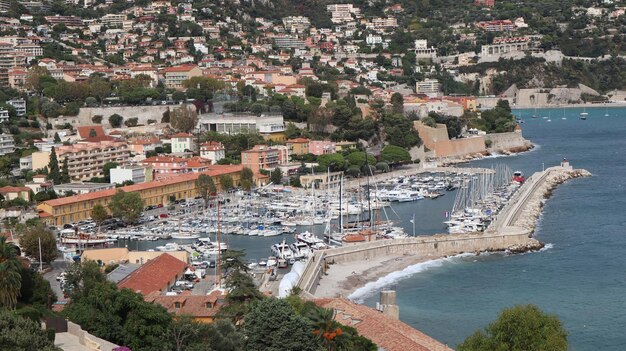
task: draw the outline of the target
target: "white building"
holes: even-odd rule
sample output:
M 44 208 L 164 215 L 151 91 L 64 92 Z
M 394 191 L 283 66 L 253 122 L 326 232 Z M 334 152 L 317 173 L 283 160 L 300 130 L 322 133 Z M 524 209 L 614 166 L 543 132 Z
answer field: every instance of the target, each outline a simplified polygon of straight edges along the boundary
M 415 43 L 415 54 L 417 59 L 423 58 L 426 59 L 432 59 L 436 57 L 437 53 L 436 48 L 432 47 L 428 47 L 427 42 L 427 40 L 423 39 L 419 39 L 421 40 L 415 40 L 414 45 Z
M 127 181 L 131 181 L 136 184 L 141 183 L 152 181 L 152 166 L 140 166 L 137 165 L 133 166 L 118 166 L 110 170 L 110 184 L 121 184 Z
M 15 148 L 14 144 L 14 140 L 12 135 L 3 133 L 4 134 L 0 134 L 0 156 L 8 154 L 13 152 Z
M 351 4 L 331 4 L 327 6 L 327 11 L 331 13 L 331 19 L 333 23 L 341 23 L 348 22 L 353 20 L 353 14 L 355 19 L 360 17 L 360 9 L 355 7 Z
M 16 111 L 16 115 L 19 117 L 24 116 L 26 113 L 26 101 L 23 99 L 12 99 L 7 101 L 7 105 L 8 104 L 14 107 Z
M 303 16 L 290 16 L 288 17 L 283 17 L 282 21 L 286 31 L 292 33 L 302 33 L 306 31 L 310 26 L 310 22 L 308 18 Z
M 188 151 L 194 151 L 195 149 L 193 141 L 193 135 L 186 133 L 179 133 L 171 136 L 171 149 L 172 153 L 184 153 Z
M 4 109 L 0 109 L 0 123 L 8 122 L 9 118 L 9 111 Z
M 371 45 L 369 46 L 374 46 L 378 44 L 382 44 L 383 43 L 383 39 L 382 36 L 378 35 L 368 34 L 366 38 L 366 44 Z
M 225 149 L 223 144 L 219 142 L 208 142 L 200 145 L 200 157 L 210 160 L 212 164 L 216 164 L 221 159 L 225 158 Z
M 199 125 L 202 130 L 228 134 L 247 133 L 252 133 L 256 132 L 265 133 L 276 133 L 285 131 L 283 117 L 281 113 L 271 113 L 258 115 L 245 113 L 238 114 L 230 113 L 219 114 L 213 113 L 200 115 Z
M 425 79 L 424 81 L 416 82 L 416 92 L 426 94 L 430 96 L 434 96 L 438 95 L 441 91 L 441 84 L 435 79 Z
M 19 163 L 20 161 L 20 170 L 32 170 L 32 155 L 28 155 L 30 156 L 21 157 Z

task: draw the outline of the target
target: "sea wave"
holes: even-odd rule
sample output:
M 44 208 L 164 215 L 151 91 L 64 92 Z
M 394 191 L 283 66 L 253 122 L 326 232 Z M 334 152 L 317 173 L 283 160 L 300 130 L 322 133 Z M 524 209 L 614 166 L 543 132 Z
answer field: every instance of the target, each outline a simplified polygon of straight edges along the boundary
M 551 249 L 555 246 L 551 243 L 548 243 L 544 245 L 544 247 L 537 251 L 539 252 L 543 252 Z
M 444 263 L 451 262 L 463 257 L 475 256 L 475 253 L 466 253 L 457 255 L 423 262 L 409 266 L 400 271 L 396 271 L 367 284 L 359 288 L 349 295 L 348 299 L 361 303 L 367 298 L 386 287 L 408 278 L 418 273 L 420 273 L 432 268 L 441 267 Z

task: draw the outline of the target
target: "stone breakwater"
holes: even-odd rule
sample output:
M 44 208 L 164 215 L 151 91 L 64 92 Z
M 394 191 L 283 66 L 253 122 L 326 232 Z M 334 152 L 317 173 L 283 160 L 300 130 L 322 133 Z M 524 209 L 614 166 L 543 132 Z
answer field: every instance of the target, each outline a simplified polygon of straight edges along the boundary
M 514 226 L 526 229 L 532 234 L 534 232 L 539 216 L 541 215 L 543 206 L 546 200 L 550 198 L 555 188 L 566 181 L 575 178 L 591 176 L 591 173 L 583 169 L 570 170 L 566 169 L 551 169 L 543 182 L 539 185 L 537 187 L 530 196 L 525 205 L 521 210 L 519 215 L 513 223 Z

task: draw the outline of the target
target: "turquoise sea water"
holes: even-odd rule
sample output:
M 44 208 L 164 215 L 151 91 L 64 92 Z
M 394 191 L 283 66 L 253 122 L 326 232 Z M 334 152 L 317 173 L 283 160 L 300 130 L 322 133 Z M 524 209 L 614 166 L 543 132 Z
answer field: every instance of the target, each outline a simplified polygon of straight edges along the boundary
M 505 163 L 528 174 L 558 163 L 565 157 L 577 168 L 584 168 L 593 173 L 593 177 L 573 180 L 559 186 L 545 207 L 536 231 L 537 238 L 550 245 L 540 252 L 509 256 L 502 254 L 453 258 L 408 277 L 388 284 L 397 290 L 401 320 L 447 344 L 455 347 L 476 330 L 483 327 L 496 318 L 501 309 L 517 304 L 534 303 L 545 311 L 558 315 L 569 333 L 570 346 L 574 350 L 626 350 L 626 253 L 626 109 L 587 109 L 589 116 L 586 122 L 578 119 L 581 109 L 555 109 L 537 110 L 538 119 L 530 118 L 535 111 L 523 110 L 514 112 L 526 122 L 522 125 L 524 136 L 539 146 L 535 150 L 518 156 L 482 160 L 470 163 L 476 166 L 487 166 L 497 163 Z M 364 302 L 372 306 L 379 298 L 374 290 Z M 549 122 L 542 116 L 551 116 Z

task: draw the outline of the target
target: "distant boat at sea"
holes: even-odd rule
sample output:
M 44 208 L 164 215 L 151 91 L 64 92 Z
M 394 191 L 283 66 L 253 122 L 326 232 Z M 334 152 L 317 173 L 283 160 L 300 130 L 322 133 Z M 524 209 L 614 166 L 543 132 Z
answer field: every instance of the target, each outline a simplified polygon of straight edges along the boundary
M 605 112 L 604 116 L 607 117 L 609 116 L 608 112 L 608 108 L 606 106 L 605 108 Z
M 580 113 L 580 119 L 582 120 L 586 120 L 588 116 L 588 113 L 586 112 L 586 108 L 584 108 L 584 111 Z

